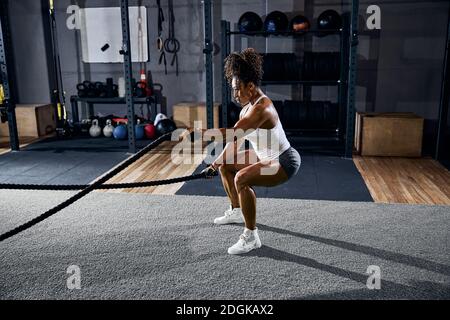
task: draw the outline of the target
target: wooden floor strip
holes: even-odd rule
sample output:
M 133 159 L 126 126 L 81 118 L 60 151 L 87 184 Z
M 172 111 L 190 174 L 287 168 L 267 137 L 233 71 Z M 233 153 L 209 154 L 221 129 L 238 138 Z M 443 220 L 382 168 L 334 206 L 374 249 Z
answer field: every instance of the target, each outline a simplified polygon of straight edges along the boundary
M 178 142 L 166 141 L 142 157 L 119 174 L 108 181 L 107 183 L 122 183 L 161 180 L 184 176 L 191 175 L 206 156 L 206 149 L 198 150 L 191 150 L 190 155 L 192 160 L 190 164 L 177 164 L 172 161 L 172 150 Z M 157 186 L 138 188 L 103 190 L 98 190 L 95 192 L 122 193 L 137 193 L 160 194 L 175 194 L 184 183 L 177 183 Z M 195 156 L 199 158 L 194 160 Z
M 387 203 L 428 204 L 437 205 L 450 205 L 450 172 L 438 162 L 432 159 L 424 158 L 367 157 L 354 156 L 354 162 L 365 182 L 371 195 L 375 202 Z
M 48 136 L 40 138 L 36 137 L 20 137 L 19 140 L 19 148 L 23 148 L 27 146 L 32 143 L 36 142 L 48 137 Z M 9 137 L 0 137 L 0 155 L 7 153 L 11 151 L 10 146 L 10 141 Z

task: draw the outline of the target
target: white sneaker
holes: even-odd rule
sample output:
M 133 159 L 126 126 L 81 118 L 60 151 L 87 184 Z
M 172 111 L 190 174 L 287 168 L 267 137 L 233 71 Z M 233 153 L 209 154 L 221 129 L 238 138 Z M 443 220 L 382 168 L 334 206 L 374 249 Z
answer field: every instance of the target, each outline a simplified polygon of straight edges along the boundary
M 224 225 L 222 224 L 239 223 L 244 222 L 244 220 L 241 208 L 236 208 L 232 209 L 231 205 L 228 210 L 224 212 L 224 216 L 219 217 L 214 219 L 214 223 L 217 224 Z
M 228 248 L 228 253 L 233 255 L 240 254 L 248 253 L 250 251 L 254 249 L 259 248 L 262 246 L 257 230 L 257 228 L 256 227 L 253 231 L 248 229 L 245 229 L 244 233 L 241 235 L 237 243 L 232 246 Z

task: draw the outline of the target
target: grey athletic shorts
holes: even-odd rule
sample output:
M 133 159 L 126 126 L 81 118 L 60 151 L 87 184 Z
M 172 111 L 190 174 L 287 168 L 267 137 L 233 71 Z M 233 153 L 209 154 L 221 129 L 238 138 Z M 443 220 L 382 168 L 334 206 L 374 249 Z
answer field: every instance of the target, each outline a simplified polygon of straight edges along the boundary
M 297 174 L 301 164 L 301 158 L 298 152 L 293 148 L 291 147 L 285 151 L 280 155 L 278 160 L 281 166 L 284 170 L 289 178 Z

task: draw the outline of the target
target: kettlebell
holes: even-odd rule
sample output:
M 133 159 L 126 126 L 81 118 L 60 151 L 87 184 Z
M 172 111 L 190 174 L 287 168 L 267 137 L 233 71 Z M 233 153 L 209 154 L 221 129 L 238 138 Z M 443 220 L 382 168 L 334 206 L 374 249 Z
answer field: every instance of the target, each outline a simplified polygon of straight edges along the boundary
M 96 82 L 94 83 L 95 91 L 95 95 L 98 97 L 105 98 L 107 95 L 107 93 L 105 85 L 101 82 Z
M 134 87 L 134 95 L 137 97 L 141 98 L 146 97 L 146 83 L 141 81 L 140 81 L 136 83 Z
M 112 137 L 114 129 L 114 128 L 110 119 L 109 118 L 106 122 L 106 126 L 103 129 L 103 133 L 105 137 Z
M 118 125 L 113 131 L 113 135 L 115 139 L 122 140 L 123 140 L 127 138 L 127 129 L 125 125 Z
M 135 127 L 135 136 L 137 140 L 139 140 L 143 139 L 145 134 L 144 130 L 144 126 L 142 125 L 140 120 L 138 118 L 137 123 L 137 125 Z
M 83 83 L 79 83 L 78 85 L 77 83 L 77 88 L 78 96 L 82 98 L 86 97 L 87 95 L 87 90 L 84 84 Z
M 96 89 L 94 83 L 92 83 L 89 81 L 84 81 L 83 84 L 85 85 L 86 91 L 86 96 L 90 98 L 96 97 Z
M 156 127 L 159 121 L 164 120 L 162 119 L 167 119 L 167 116 L 165 114 L 161 113 L 160 113 L 156 115 L 154 122 L 154 126 Z
M 90 128 L 91 124 L 91 120 L 89 119 L 82 119 L 81 124 L 81 134 L 87 136 L 89 133 Z
M 89 135 L 90 133 L 91 137 L 98 137 L 100 136 L 102 132 L 101 128 L 98 124 L 98 120 L 96 118 L 94 121 L 93 119 L 92 125 L 89 130 Z

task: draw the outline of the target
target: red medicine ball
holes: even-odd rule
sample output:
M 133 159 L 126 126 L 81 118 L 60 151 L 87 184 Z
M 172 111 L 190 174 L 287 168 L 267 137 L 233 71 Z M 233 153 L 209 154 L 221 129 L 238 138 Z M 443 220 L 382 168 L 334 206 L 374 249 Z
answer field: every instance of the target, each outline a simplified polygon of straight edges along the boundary
M 147 124 L 144 128 L 145 135 L 148 139 L 152 139 L 155 138 L 156 134 L 156 130 L 154 125 L 152 124 Z

